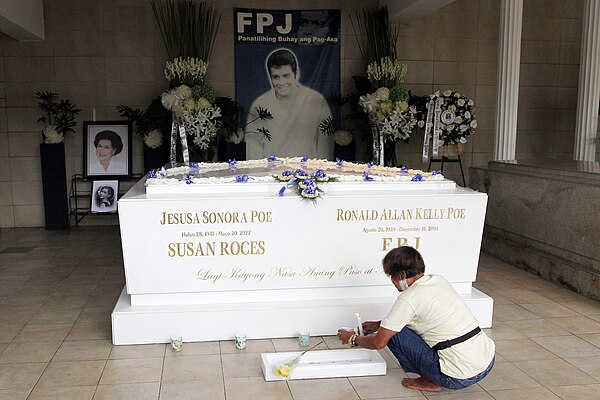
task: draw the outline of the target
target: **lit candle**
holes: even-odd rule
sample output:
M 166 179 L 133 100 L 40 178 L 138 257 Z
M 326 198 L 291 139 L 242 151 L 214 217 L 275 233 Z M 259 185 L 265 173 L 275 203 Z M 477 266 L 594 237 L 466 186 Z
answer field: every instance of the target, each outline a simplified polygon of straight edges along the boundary
M 93 112 L 93 120 L 95 123 L 96 119 L 96 110 L 94 107 Z
M 363 330 L 361 317 L 359 313 L 357 311 L 355 314 L 357 321 L 358 326 L 359 336 L 363 336 Z

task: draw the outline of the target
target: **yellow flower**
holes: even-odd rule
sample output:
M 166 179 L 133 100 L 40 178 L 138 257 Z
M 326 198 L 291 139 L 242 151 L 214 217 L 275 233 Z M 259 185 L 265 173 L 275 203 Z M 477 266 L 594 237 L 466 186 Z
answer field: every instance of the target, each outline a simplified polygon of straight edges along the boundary
M 191 110 L 195 108 L 196 103 L 193 98 L 187 98 L 183 103 L 183 108 L 187 110 Z
M 406 111 L 408 108 L 408 102 L 404 101 L 399 101 L 398 103 L 397 101 L 397 106 L 400 111 Z
M 289 365 L 285 364 L 281 364 L 281 365 L 276 366 L 275 370 L 274 370 L 277 375 L 283 377 L 284 379 L 288 379 L 290 378 L 293 371 L 293 370 Z
M 198 101 L 198 106 L 201 108 L 208 108 L 212 106 L 212 105 L 209 100 L 204 97 L 200 97 L 200 98 Z
M 383 101 L 380 105 L 380 109 L 382 114 L 386 116 L 390 114 L 393 110 L 393 105 L 392 101 L 388 100 L 387 101 Z

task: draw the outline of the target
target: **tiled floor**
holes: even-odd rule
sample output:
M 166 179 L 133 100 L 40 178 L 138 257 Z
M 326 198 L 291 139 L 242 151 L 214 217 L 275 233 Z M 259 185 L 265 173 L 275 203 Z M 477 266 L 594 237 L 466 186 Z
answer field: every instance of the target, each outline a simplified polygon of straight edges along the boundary
M 39 229 L 0 230 L 0 400 L 51 400 L 188 399 L 232 400 L 273 399 L 315 400 L 356 399 L 422 399 L 573 400 L 600 399 L 600 304 L 540 279 L 488 256 L 482 254 L 476 287 L 495 298 L 494 327 L 486 331 L 497 343 L 497 363 L 490 375 L 480 383 L 462 391 L 445 390 L 437 395 L 404 389 L 400 383 L 405 374 L 387 351 L 381 351 L 388 363 L 387 376 L 265 383 L 260 369 L 259 354 L 265 352 L 298 350 L 297 339 L 257 340 L 249 342 L 246 351 L 236 351 L 232 341 L 196 343 L 185 343 L 183 353 L 174 353 L 164 344 L 137 346 L 111 346 L 110 313 L 124 283 L 119 236 L 117 227 L 86 227 L 55 233 Z M 341 347 L 335 337 L 324 337 L 325 345 L 330 348 Z

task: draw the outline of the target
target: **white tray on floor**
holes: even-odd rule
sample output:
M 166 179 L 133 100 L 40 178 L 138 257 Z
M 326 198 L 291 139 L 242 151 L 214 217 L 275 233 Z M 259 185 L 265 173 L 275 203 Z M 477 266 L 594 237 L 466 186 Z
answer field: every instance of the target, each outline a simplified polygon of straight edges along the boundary
M 343 349 L 341 350 L 325 350 L 321 351 L 313 350 L 303 355 L 299 363 L 290 378 L 291 380 L 302 379 L 348 377 L 378 375 L 385 375 L 387 366 L 385 361 L 382 357 L 376 350 L 360 349 Z M 284 378 L 275 374 L 274 370 L 276 366 L 291 361 L 302 352 L 286 352 L 284 353 L 265 353 L 261 354 L 262 360 L 262 368 L 266 381 L 286 380 Z

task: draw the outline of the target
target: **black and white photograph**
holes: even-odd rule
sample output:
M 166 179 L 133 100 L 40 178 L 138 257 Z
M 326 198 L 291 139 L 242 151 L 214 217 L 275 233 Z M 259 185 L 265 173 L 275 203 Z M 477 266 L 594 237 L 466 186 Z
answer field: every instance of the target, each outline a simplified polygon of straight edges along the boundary
M 94 181 L 92 186 L 91 199 L 91 207 L 90 209 L 92 213 L 113 213 L 117 211 L 117 202 L 119 181 L 117 180 L 105 181 Z
M 84 171 L 86 177 L 93 177 L 97 176 L 110 177 L 127 177 L 131 175 L 132 166 L 131 147 L 131 123 L 127 121 L 107 121 L 91 122 L 87 121 L 83 123 L 84 127 Z

